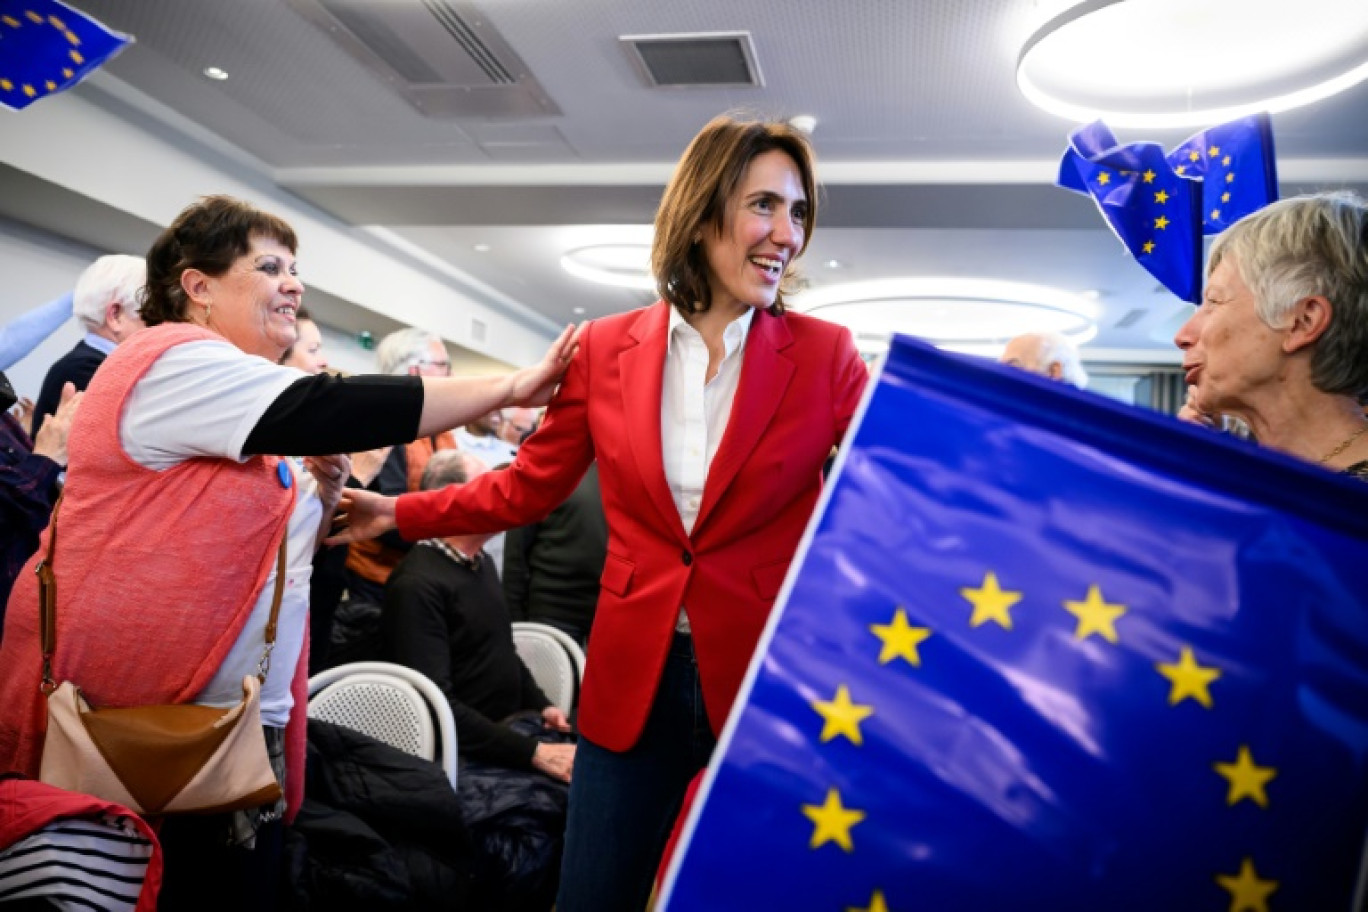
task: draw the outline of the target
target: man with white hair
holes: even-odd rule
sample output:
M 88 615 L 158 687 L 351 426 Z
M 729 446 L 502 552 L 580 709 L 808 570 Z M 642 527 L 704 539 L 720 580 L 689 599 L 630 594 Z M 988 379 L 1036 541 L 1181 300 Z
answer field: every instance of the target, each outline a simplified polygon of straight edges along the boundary
M 107 355 L 144 325 L 138 313 L 139 296 L 146 281 L 146 264 L 142 258 L 124 255 L 108 255 L 99 258 L 82 273 L 76 284 L 73 301 L 73 314 L 86 328 L 86 335 L 74 348 L 51 366 L 40 389 L 33 417 L 32 436 L 36 438 L 45 419 L 56 411 L 60 404 L 64 385 L 70 381 L 77 391 L 83 391 Z
M 1069 383 L 1081 388 L 1085 387 L 1088 379 L 1077 350 L 1067 339 L 1056 333 L 1028 333 L 1013 338 L 1006 345 L 999 361 L 1025 370 Z

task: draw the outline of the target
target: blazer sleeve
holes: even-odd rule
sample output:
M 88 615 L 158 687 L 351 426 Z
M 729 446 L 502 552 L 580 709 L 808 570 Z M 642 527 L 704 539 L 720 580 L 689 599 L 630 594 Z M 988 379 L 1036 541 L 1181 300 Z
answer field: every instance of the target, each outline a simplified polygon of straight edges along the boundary
M 588 402 L 591 368 L 596 354 L 593 341 L 595 324 L 589 323 L 581 335 L 580 347 L 551 403 L 542 426 L 521 445 L 512 465 L 502 470 L 486 473 L 465 484 L 437 490 L 405 494 L 397 499 L 396 516 L 398 529 L 405 539 L 416 540 L 432 537 L 499 532 L 541 521 L 571 494 L 595 458 L 588 420 Z
M 850 330 L 841 326 L 835 338 L 835 348 L 830 362 L 833 366 L 833 395 L 834 441 L 839 445 L 844 438 L 854 414 L 860 403 L 868 377 L 868 371 L 856 348 Z

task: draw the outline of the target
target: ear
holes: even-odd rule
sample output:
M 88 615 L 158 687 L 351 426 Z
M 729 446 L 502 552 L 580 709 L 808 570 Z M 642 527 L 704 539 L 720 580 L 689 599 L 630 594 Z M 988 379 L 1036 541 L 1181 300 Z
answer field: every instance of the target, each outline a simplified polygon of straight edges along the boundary
M 1333 304 L 1324 296 L 1316 295 L 1298 301 L 1292 311 L 1290 325 L 1286 331 L 1282 346 L 1285 353 L 1291 354 L 1314 344 L 1327 330 L 1333 316 Z
M 116 301 L 111 301 L 106 305 L 103 324 L 106 329 L 114 330 L 118 324 L 121 315 L 123 311 L 123 307 L 121 303 Z
M 211 303 L 212 297 L 210 291 L 210 276 L 197 269 L 191 268 L 185 270 L 182 274 L 180 280 L 181 287 L 191 301 L 198 304 Z

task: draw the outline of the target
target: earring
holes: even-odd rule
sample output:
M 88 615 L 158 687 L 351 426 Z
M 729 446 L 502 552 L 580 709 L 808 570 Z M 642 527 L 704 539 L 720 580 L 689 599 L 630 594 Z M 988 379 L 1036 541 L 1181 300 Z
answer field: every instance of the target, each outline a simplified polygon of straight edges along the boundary
M 205 321 L 206 325 L 210 320 L 212 311 L 212 300 L 204 305 L 205 309 Z

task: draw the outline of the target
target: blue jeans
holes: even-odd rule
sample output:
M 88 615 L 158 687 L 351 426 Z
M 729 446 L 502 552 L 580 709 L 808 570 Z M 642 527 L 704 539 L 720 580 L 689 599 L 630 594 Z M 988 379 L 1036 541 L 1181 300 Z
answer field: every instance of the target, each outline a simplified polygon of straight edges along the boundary
M 652 707 L 639 742 L 625 752 L 610 751 L 581 736 L 577 748 L 571 786 L 565 849 L 556 912 L 640 912 L 648 901 L 657 867 L 690 781 L 707 764 L 716 742 L 706 716 L 691 637 L 675 634 Z

